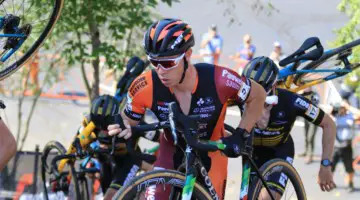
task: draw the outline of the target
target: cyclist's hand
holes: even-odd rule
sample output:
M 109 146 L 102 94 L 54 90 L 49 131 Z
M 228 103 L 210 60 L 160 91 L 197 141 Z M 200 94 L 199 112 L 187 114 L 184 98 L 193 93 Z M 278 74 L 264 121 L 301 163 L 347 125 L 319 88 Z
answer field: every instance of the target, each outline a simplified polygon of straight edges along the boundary
M 132 136 L 131 129 L 130 125 L 128 121 L 124 119 L 123 121 L 126 128 L 127 129 L 123 130 L 121 129 L 119 124 L 113 124 L 108 126 L 108 133 L 110 136 L 117 135 L 118 135 L 119 138 L 129 139 Z
M 331 167 L 329 166 L 327 167 L 321 166 L 320 169 L 318 176 L 318 183 L 322 191 L 328 191 L 328 192 L 337 187 L 333 180 L 333 175 L 331 171 Z
M 226 146 L 227 147 L 223 150 L 224 154 L 228 157 L 235 158 L 239 157 L 244 151 L 245 149 L 245 140 L 243 136 L 245 134 L 246 130 L 244 129 L 237 128 L 235 133 L 230 136 L 226 137 L 222 137 L 221 140 Z

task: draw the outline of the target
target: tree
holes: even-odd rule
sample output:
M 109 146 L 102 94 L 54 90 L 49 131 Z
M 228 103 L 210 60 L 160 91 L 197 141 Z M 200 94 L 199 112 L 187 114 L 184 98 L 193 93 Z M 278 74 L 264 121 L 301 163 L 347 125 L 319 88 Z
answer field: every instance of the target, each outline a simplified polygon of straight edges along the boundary
M 344 13 L 349 17 L 349 21 L 342 27 L 334 31 L 337 36 L 336 40 L 331 43 L 331 46 L 336 47 L 343 45 L 352 41 L 360 38 L 360 0 L 342 0 L 337 8 Z M 345 77 L 344 82 L 351 87 L 355 89 L 358 96 L 360 95 L 360 70 L 356 70 L 351 73 Z M 358 47 L 353 49 L 352 57 L 351 62 L 360 62 L 360 48 Z
M 89 0 L 65 0 L 61 17 L 56 26 L 52 35 L 52 39 L 66 40 L 62 54 L 67 60 L 69 65 L 80 64 L 83 79 L 89 98 L 93 99 L 99 95 L 99 86 L 100 58 L 104 56 L 106 67 L 121 69 L 130 55 L 143 55 L 143 51 L 140 47 L 143 30 L 154 21 L 154 17 L 152 9 L 159 3 L 155 0 L 103 0 L 99 1 Z M 85 72 L 85 64 L 91 64 L 93 72 L 92 83 L 89 82 Z M 174 0 L 161 0 L 170 6 Z

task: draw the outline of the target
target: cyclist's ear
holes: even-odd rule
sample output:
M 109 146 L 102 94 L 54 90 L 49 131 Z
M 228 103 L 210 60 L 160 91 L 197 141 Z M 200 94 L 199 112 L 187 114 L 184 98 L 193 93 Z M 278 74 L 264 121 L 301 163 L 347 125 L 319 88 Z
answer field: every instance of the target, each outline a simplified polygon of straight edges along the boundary
M 191 57 L 193 51 L 192 48 L 189 48 L 185 53 L 186 60 L 189 61 Z

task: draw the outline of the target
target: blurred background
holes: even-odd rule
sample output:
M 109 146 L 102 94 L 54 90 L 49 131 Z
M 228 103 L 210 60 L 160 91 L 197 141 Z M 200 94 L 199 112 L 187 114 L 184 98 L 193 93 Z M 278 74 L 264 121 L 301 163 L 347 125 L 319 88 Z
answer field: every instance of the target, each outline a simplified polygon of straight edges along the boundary
M 243 66 L 236 57 L 241 51 L 245 43 L 250 41 L 254 51 L 253 57 L 271 55 L 278 59 L 291 53 L 299 47 L 306 38 L 315 36 L 319 38 L 325 49 L 333 48 L 359 38 L 360 28 L 360 0 L 301 0 L 180 0 L 143 0 L 139 1 L 123 0 L 105 0 L 88 3 L 84 0 L 74 1 L 66 0 L 61 17 L 43 48 L 18 72 L 0 83 L 1 98 L 8 108 L 1 110 L 1 116 L 13 133 L 17 140 L 18 153 L 15 168 L 12 161 L 0 177 L 0 198 L 13 198 L 16 190 L 20 196 L 24 193 L 23 197 L 36 198 L 31 193 L 41 194 L 40 179 L 36 181 L 39 169 L 36 169 L 36 151 L 40 151 L 49 140 L 57 140 L 67 147 L 78 129 L 83 116 L 89 109 L 89 101 L 100 94 L 114 94 L 116 82 L 121 77 L 124 65 L 130 57 L 136 55 L 145 59 L 145 54 L 142 48 L 142 38 L 147 26 L 156 20 L 165 17 L 182 19 L 189 23 L 193 29 L 196 43 L 194 48 L 192 62 L 206 62 L 206 47 L 201 47 L 201 42 L 212 29 L 221 39 L 221 51 L 219 58 L 215 58 L 217 64 L 228 67 L 240 72 Z M 343 177 L 345 172 L 341 165 L 334 176 L 339 189 L 328 193 L 321 192 L 316 182 L 321 150 L 321 132 L 315 138 L 314 161 L 308 164 L 304 158 L 296 158 L 294 166 L 298 170 L 307 191 L 308 199 L 324 198 L 333 199 L 360 199 L 360 184 L 358 173 L 355 177 L 355 193 L 346 193 Z M 344 98 L 348 98 L 352 106 L 359 107 L 357 95 L 358 83 L 358 72 L 353 72 L 349 76 L 312 88 L 320 94 L 320 106 L 329 112 L 329 105 Z M 237 199 L 239 195 L 241 174 L 241 159 L 232 159 L 228 167 L 229 175 L 226 199 Z M 296 146 L 296 154 L 304 152 L 304 122 L 299 118 L 292 132 Z M 237 109 L 229 110 L 226 121 L 235 126 L 241 118 Z M 155 144 L 143 141 L 141 146 L 149 148 Z M 344 87 L 351 88 L 351 94 L 343 95 Z M 354 151 L 355 157 L 360 154 L 358 146 Z

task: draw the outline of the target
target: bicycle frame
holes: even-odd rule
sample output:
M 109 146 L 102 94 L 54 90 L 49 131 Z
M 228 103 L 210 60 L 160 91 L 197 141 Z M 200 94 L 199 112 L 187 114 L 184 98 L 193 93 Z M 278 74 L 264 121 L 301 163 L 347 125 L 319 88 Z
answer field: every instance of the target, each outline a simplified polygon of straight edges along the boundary
M 285 82 L 279 86 L 282 88 L 288 89 L 288 90 L 293 92 L 297 92 L 309 87 L 326 82 L 327 81 L 343 76 L 351 72 L 353 70 L 349 69 L 345 68 L 347 67 L 340 69 L 316 69 L 302 70 L 304 69 L 298 70 L 296 69 L 300 64 L 306 62 L 307 60 L 303 61 L 301 61 L 296 63 L 290 64 L 284 68 L 280 70 L 279 71 L 279 79 L 285 79 Z M 298 74 L 311 73 L 322 73 L 325 72 L 331 72 L 336 73 L 332 75 L 323 79 L 322 79 L 311 81 L 302 85 L 300 85 L 294 88 L 291 88 L 294 79 L 294 75 Z M 324 52 L 324 55 L 331 53 L 334 49 L 331 49 Z M 307 64 L 311 66 L 312 63 Z
M 193 149 L 188 145 L 187 146 L 185 151 L 186 159 L 186 172 L 185 177 L 186 175 L 185 184 L 182 193 L 182 200 L 190 200 L 192 196 L 193 191 L 197 176 L 197 175 L 201 175 L 202 184 L 203 182 L 207 189 L 213 200 L 218 200 L 219 198 L 208 175 L 207 171 L 203 165 L 197 157 L 197 156 Z M 247 154 L 243 154 L 243 163 L 244 161 L 242 172 L 241 186 L 240 191 L 240 195 L 239 200 L 247 200 L 248 196 L 250 177 L 251 167 L 253 167 L 257 173 L 257 175 L 261 180 L 263 184 L 273 200 L 275 200 L 271 193 L 268 185 L 261 175 L 258 168 L 255 163 L 250 156 L 252 149 Z M 221 143 L 209 142 L 212 144 L 216 144 L 220 149 L 224 149 L 225 145 Z

